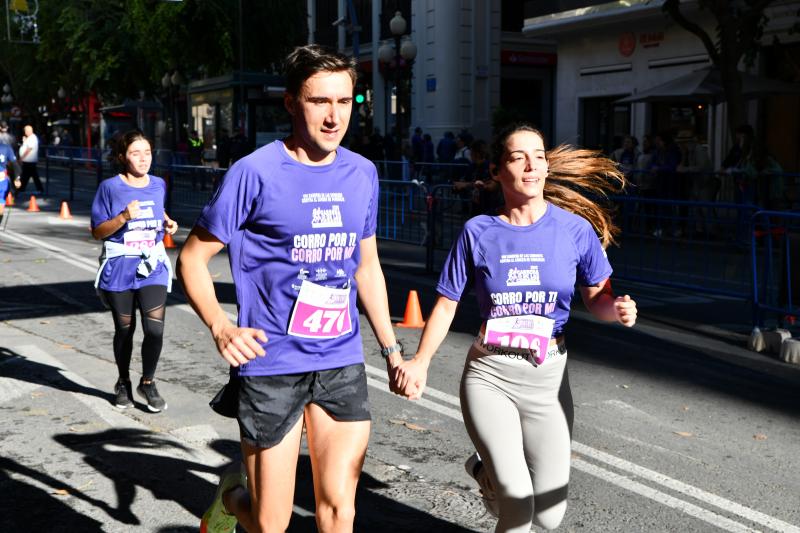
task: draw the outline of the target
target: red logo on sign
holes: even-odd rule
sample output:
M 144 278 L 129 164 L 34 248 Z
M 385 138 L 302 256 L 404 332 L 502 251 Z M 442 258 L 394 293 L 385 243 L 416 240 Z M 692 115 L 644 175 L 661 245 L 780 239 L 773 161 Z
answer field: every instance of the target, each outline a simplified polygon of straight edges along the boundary
M 636 37 L 634 33 L 628 32 L 620 35 L 618 46 L 620 54 L 625 57 L 631 56 L 635 50 L 636 46 Z

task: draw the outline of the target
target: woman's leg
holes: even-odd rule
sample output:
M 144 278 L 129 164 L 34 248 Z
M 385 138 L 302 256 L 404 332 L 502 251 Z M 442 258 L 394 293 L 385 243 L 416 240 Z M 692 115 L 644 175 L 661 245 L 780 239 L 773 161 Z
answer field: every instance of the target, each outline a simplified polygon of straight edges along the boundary
M 142 378 L 145 383 L 153 380 L 163 345 L 165 306 L 167 294 L 165 285 L 153 285 L 144 287 L 135 292 L 142 319 L 144 337 L 142 345 L 142 361 L 143 367 Z
M 306 405 L 305 414 L 308 446 L 312 465 L 316 502 L 316 517 L 318 529 L 321 533 L 352 532 L 355 514 L 355 492 L 365 457 L 370 431 L 370 420 L 348 421 L 336 421 L 325 409 L 314 403 Z
M 115 328 L 113 347 L 114 356 L 120 380 L 130 381 L 129 368 L 131 357 L 133 336 L 135 329 L 135 321 L 133 320 L 135 312 L 134 297 L 133 291 L 114 292 L 110 291 L 102 291 L 105 298 L 111 310 Z

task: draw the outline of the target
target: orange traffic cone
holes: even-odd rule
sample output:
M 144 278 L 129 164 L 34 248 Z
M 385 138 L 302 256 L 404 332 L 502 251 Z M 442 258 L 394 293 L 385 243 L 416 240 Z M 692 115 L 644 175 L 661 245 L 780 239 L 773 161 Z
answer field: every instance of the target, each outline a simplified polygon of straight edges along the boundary
M 27 209 L 28 212 L 38 212 L 41 210 L 40 209 L 37 204 L 35 195 L 31 195 L 30 198 L 29 205 Z
M 163 243 L 165 248 L 176 248 L 176 246 L 172 238 L 172 235 L 165 231 L 163 239 Z
M 60 213 L 59 218 L 65 220 L 72 219 L 72 216 L 67 202 L 66 201 L 62 201 Z
M 397 323 L 397 327 L 414 328 L 424 328 L 425 322 L 422 317 L 418 295 L 416 290 L 410 290 L 408 297 L 403 322 Z
M 6 205 L 7 207 L 11 207 L 15 205 L 14 196 L 11 192 L 8 192 L 6 199 Z

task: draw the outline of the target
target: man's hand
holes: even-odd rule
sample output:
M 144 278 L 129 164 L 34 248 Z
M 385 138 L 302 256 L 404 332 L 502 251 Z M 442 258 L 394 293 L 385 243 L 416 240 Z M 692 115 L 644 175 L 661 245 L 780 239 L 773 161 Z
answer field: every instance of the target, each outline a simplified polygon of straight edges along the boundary
M 404 361 L 394 369 L 395 373 L 395 381 L 394 386 L 399 391 L 398 393 L 412 400 L 421 399 L 426 385 L 427 377 L 428 363 L 415 358 L 407 361 Z
M 402 355 L 398 352 L 391 352 L 385 359 L 386 361 L 387 373 L 389 381 L 389 387 L 391 392 L 401 395 L 402 391 L 397 388 L 396 383 L 396 368 L 403 362 Z
M 265 356 L 266 352 L 259 342 L 264 343 L 268 340 L 264 331 L 260 329 L 239 327 L 228 322 L 219 326 L 212 326 L 212 335 L 221 356 L 232 366 L 237 367 L 254 359 L 258 356 Z

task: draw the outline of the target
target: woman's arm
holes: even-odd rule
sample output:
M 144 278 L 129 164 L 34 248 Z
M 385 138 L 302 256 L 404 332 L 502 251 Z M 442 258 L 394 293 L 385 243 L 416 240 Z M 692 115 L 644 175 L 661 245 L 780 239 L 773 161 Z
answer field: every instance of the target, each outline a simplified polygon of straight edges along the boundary
M 130 220 L 138 217 L 140 209 L 138 200 L 132 200 L 121 213 L 110 219 L 100 224 L 92 229 L 92 236 L 98 240 L 102 240 L 114 234 L 126 224 Z
M 173 236 L 177 232 L 178 226 L 177 222 L 172 219 L 168 216 L 166 212 L 164 214 L 164 222 L 165 220 L 164 228 L 167 233 Z
M 402 362 L 397 369 L 397 383 L 402 393 L 412 400 L 421 398 L 427 381 L 427 370 L 434 355 L 445 338 L 448 332 L 458 306 L 458 302 L 440 295 L 424 328 L 416 354 L 412 360 Z
M 214 235 L 199 226 L 195 226 L 184 244 L 177 262 L 177 273 L 189 302 L 202 321 L 210 330 L 220 355 L 232 366 L 236 367 L 253 359 L 257 356 L 265 356 L 265 351 L 258 341 L 267 342 L 266 333 L 260 329 L 238 327 L 231 323 L 216 297 L 211 275 L 208 269 L 208 264 L 211 258 L 225 247 Z
M 637 310 L 635 301 L 631 299 L 629 295 L 615 298 L 611 286 L 610 279 L 607 278 L 596 286 L 584 287 L 580 287 L 581 295 L 585 305 L 592 315 L 601 320 L 608 321 L 615 321 L 627 327 L 634 326 L 637 316 Z

